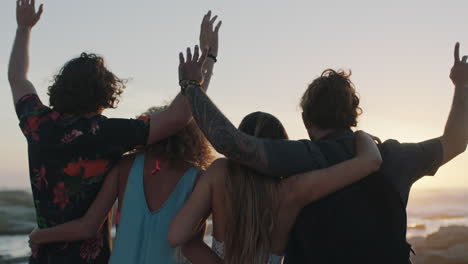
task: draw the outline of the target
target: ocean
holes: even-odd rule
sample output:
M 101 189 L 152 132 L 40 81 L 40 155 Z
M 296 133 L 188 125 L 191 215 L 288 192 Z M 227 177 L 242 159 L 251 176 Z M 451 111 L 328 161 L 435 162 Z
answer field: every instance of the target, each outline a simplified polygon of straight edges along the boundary
M 454 226 L 468 226 L 468 189 L 442 189 L 440 190 L 414 190 L 410 197 L 410 201 L 408 205 L 408 238 L 428 237 L 427 236 L 438 231 L 441 227 Z M 5 263 L 24 263 L 25 257 L 29 255 L 28 238 L 28 234 L 35 226 L 35 218 L 31 195 L 29 191 L 13 190 L 4 190 L 0 192 L 0 264 Z M 210 246 L 211 239 L 211 235 L 208 231 L 205 240 Z M 7 259 L 15 259 L 19 261 L 9 262 Z

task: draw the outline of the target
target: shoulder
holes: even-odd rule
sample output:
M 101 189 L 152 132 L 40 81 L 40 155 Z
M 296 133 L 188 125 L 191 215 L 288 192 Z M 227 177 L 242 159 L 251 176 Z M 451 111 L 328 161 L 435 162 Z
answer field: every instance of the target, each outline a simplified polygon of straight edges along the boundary
M 136 156 L 141 153 L 132 153 L 128 154 L 125 154 L 118 163 L 116 167 L 114 168 L 118 170 L 120 175 L 123 176 L 127 177 L 132 167 L 136 157 Z
M 205 179 L 213 184 L 219 184 L 223 182 L 224 182 L 224 178 L 228 170 L 228 166 L 230 161 L 226 158 L 219 158 L 214 161 L 209 167 L 206 172 L 205 172 L 203 177 L 207 177 Z

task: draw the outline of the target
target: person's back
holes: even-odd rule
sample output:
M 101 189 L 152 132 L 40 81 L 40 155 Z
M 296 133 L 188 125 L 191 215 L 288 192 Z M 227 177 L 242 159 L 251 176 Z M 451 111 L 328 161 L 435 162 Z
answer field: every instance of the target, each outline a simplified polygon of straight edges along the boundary
M 293 229 L 287 253 L 286 263 L 372 263 L 377 261 L 381 263 L 405 263 L 409 260 L 410 247 L 406 241 L 406 214 L 404 206 L 398 192 L 391 182 L 379 171 L 364 179 L 346 187 L 320 200 L 310 204 L 303 209 L 298 217 Z M 349 130 L 343 130 L 329 135 L 315 142 L 329 161 L 329 166 L 353 157 L 355 152 L 354 147 L 354 133 Z M 370 243 L 370 241 L 378 241 L 378 243 Z
M 199 169 L 195 168 L 181 168 L 168 170 L 164 168 L 155 175 L 146 175 L 153 170 L 144 168 L 153 165 L 151 159 L 145 162 L 145 153 L 140 153 L 136 155 L 129 173 L 123 198 L 121 212 L 114 249 L 109 263 L 155 263 L 186 263 L 179 249 L 173 249 L 169 246 L 167 238 L 170 222 L 192 191 Z M 166 189 L 160 188 L 154 184 L 165 185 Z M 149 181 L 151 176 L 158 179 L 158 181 Z
M 105 176 L 122 154 L 139 145 L 145 145 L 148 137 L 149 129 L 149 123 L 141 120 L 108 119 L 100 114 L 82 115 L 70 115 L 64 114 L 43 105 L 37 96 L 33 94 L 25 96 L 17 102 L 16 109 L 22 131 L 27 138 L 31 185 L 38 221 L 39 228 L 45 228 L 69 221 L 80 217 L 84 214 L 97 195 Z M 54 261 L 71 263 L 85 260 L 91 263 L 105 263 L 110 255 L 110 228 L 107 220 L 103 228 L 95 238 L 80 242 L 53 244 L 42 247 L 34 259 L 40 262 L 53 257 Z
M 341 170 L 334 167 L 328 170 L 314 172 L 309 176 L 295 176 L 281 181 L 261 175 L 247 167 L 226 159 L 218 159 L 210 167 L 205 176 L 210 184 L 211 195 L 209 195 L 213 218 L 213 250 L 228 263 L 281 263 L 288 242 L 289 234 L 297 216 L 303 207 L 310 202 L 320 198 L 350 183 L 367 175 L 374 170 L 366 163 L 359 165 L 350 165 L 353 161 L 342 166 L 350 166 Z M 287 136 L 284 129 L 277 119 L 268 114 L 258 112 L 247 116 L 242 122 L 239 129 L 245 133 L 258 137 L 287 139 Z M 182 211 L 194 210 L 193 200 L 203 198 L 193 196 Z M 378 150 L 370 138 L 370 143 L 379 157 Z M 182 218 L 185 212 L 181 212 L 178 218 Z M 182 228 L 176 224 L 173 229 Z M 193 217 L 193 215 L 185 215 L 185 217 Z M 342 176 L 350 173 L 349 177 Z

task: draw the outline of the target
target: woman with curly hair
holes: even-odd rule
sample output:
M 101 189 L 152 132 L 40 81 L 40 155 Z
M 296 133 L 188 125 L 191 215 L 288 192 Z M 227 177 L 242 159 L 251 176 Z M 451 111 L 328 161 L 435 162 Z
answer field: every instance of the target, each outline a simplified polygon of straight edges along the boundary
M 107 174 L 123 154 L 141 145 L 150 145 L 173 135 L 188 124 L 192 118 L 190 110 L 183 97 L 179 94 L 167 109 L 144 119 L 108 119 L 102 114 L 105 109 L 116 107 L 125 85 L 125 80 L 120 79 L 107 68 L 103 58 L 97 55 L 84 53 L 67 63 L 55 77 L 48 91 L 50 106 L 45 106 L 39 98 L 33 84 L 28 78 L 29 64 L 29 45 L 32 28 L 37 24 L 43 12 L 43 5 L 36 11 L 34 0 L 17 0 L 16 10 L 17 30 L 9 64 L 8 77 L 21 130 L 28 141 L 29 174 L 36 213 L 38 228 L 48 228 L 82 217 L 96 197 Z M 111 249 L 110 222 L 106 217 L 102 228 L 89 239 L 67 243 L 55 243 L 44 246 L 31 257 L 30 263 L 108 263 Z M 215 58 L 217 50 L 217 31 L 213 30 L 214 20 L 207 15 L 202 23 L 201 44 L 205 50 L 206 46 L 211 47 L 211 58 Z M 207 75 L 203 89 L 207 89 L 215 59 L 199 59 L 197 53 L 190 65 L 200 64 Z
M 191 121 L 188 125 L 179 132 L 157 143 L 147 146 L 142 150 L 125 156 L 111 171 L 107 177 L 96 199 L 83 217 L 73 221 L 51 228 L 34 231 L 30 237 L 30 244 L 34 247 L 51 242 L 84 240 L 95 236 L 112 207 L 116 199 L 118 199 L 116 242 L 109 263 L 187 263 L 180 253 L 182 253 L 193 263 L 215 263 L 217 259 L 203 242 L 204 226 L 199 227 L 197 236 L 190 242 L 178 249 L 172 249 L 168 242 L 169 223 L 183 205 L 190 194 L 203 170 L 207 168 L 214 158 L 211 147 L 195 122 Z M 150 108 L 143 116 L 159 113 L 165 110 L 167 106 Z M 205 252 L 201 253 L 200 249 L 204 248 Z

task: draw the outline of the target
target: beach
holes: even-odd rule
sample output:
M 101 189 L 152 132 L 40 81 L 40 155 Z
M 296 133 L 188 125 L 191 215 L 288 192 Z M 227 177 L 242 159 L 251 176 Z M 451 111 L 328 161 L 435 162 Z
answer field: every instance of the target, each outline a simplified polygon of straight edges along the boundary
M 408 239 L 417 254 L 411 258 L 414 264 L 468 264 L 468 190 L 458 190 L 433 190 L 412 192 L 408 206 Z M 35 218 L 31 195 L 28 191 L 13 190 L 0 191 L 0 264 L 9 263 L 26 263 L 29 250 L 27 241 L 29 232 L 35 227 Z M 211 236 L 209 228 L 204 240 L 210 245 Z

